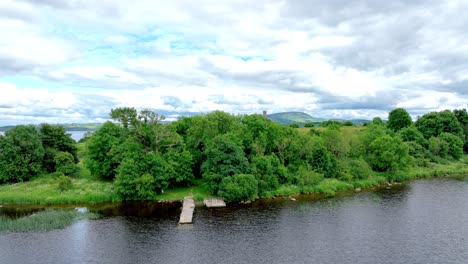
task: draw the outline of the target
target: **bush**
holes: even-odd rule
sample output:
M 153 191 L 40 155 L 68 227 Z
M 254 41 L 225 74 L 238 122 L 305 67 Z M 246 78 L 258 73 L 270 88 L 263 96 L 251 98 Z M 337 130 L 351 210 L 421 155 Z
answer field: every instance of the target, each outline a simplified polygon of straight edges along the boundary
M 71 178 L 67 176 L 63 175 L 57 178 L 58 188 L 59 191 L 62 192 L 69 190 L 73 188 L 73 184 Z
M 291 123 L 290 125 L 289 123 L 289 127 L 294 128 L 299 128 L 300 127 L 299 124 L 295 123 Z
M 77 169 L 75 164 L 74 162 L 74 158 L 72 154 L 68 152 L 57 152 L 54 158 L 56 171 L 62 173 L 66 175 L 70 175 L 74 173 Z
M 315 125 L 311 122 L 308 122 L 304 124 L 304 127 L 309 128 L 315 127 L 313 126 Z
M 305 167 L 301 166 L 298 171 L 296 175 L 296 180 L 297 186 L 302 187 L 300 188 L 314 186 L 320 183 L 324 178 L 325 177 L 321 174 L 310 170 Z
M 253 175 L 247 174 L 238 174 L 240 175 L 230 176 L 223 178 L 220 185 L 218 194 L 224 198 L 228 202 L 239 202 L 245 200 L 252 200 L 256 198 L 258 194 L 258 182 Z
M 372 176 L 373 174 L 372 170 L 370 166 L 364 159 L 360 158 L 361 159 L 355 159 L 347 160 L 345 163 L 347 172 L 352 175 L 354 179 L 366 179 Z

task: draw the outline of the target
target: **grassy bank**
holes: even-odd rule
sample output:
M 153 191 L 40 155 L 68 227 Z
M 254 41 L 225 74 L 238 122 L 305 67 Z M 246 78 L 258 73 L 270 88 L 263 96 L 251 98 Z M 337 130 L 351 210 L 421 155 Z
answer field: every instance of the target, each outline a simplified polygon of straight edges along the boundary
M 4 217 L 0 217 L 0 232 L 20 232 L 43 231 L 47 231 L 55 229 L 61 229 L 72 224 L 77 221 L 82 219 L 89 218 L 93 218 L 97 216 L 89 213 L 82 213 L 75 211 L 49 210 L 46 210 L 27 216 L 13 219 Z
M 109 201 L 119 201 L 119 197 L 115 193 L 113 189 L 113 183 L 83 178 L 71 178 L 72 184 L 72 188 L 66 191 L 61 192 L 58 188 L 58 178 L 51 176 L 45 176 L 27 182 L 11 184 L 7 184 L 0 186 L 0 203 L 26 203 L 49 204 L 72 203 L 97 203 Z

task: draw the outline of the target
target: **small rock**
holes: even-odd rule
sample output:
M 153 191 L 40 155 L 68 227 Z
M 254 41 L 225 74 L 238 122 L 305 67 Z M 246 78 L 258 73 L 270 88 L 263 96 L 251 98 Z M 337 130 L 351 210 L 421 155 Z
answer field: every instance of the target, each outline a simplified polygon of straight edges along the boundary
M 356 188 L 355 191 L 357 192 L 359 192 L 363 189 L 359 188 Z
M 296 201 L 296 198 L 292 197 L 290 197 L 291 202 L 292 201 Z

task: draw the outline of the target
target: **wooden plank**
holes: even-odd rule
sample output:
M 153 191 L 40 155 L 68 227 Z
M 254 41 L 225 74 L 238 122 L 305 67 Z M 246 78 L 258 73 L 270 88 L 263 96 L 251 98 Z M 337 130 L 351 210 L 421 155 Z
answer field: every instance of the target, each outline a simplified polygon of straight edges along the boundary
M 195 205 L 194 201 L 192 197 L 185 197 L 184 199 L 183 206 L 179 222 L 179 224 L 192 224 L 193 214 L 195 206 Z
M 205 199 L 204 202 L 205 206 L 209 208 L 212 207 L 226 207 L 226 205 L 222 198 L 212 198 L 210 199 Z

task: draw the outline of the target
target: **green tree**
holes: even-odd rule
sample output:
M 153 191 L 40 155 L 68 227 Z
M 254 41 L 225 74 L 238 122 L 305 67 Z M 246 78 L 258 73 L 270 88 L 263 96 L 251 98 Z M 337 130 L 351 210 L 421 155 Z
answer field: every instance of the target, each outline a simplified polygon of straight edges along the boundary
M 405 169 L 410 166 L 412 161 L 408 151 L 408 146 L 398 137 L 392 137 L 388 135 L 384 135 L 386 136 L 381 136 L 372 141 L 369 147 L 368 162 L 374 170 L 381 171 L 395 171 Z
M 17 126 L 5 132 L 5 136 L 0 136 L 0 182 L 15 182 L 27 180 L 41 173 L 42 171 L 42 162 L 44 155 L 44 149 L 39 135 L 34 126 Z
M 423 134 L 426 139 L 433 137 L 438 137 L 441 133 L 445 132 L 453 134 L 463 139 L 463 129 L 460 123 L 457 119 L 455 115 L 450 111 L 446 110 L 441 112 L 432 112 L 424 115 L 418 119 L 415 123 L 416 128 Z
M 260 156 L 255 156 L 252 160 L 251 164 L 252 168 L 252 175 L 254 175 L 258 182 L 258 189 L 261 194 L 267 191 L 275 189 L 279 187 L 280 181 L 284 176 L 285 170 L 281 170 L 282 167 L 278 158 L 274 155 Z
M 77 168 L 75 164 L 73 155 L 71 153 L 67 152 L 60 151 L 58 152 L 57 152 L 54 158 L 55 163 L 56 163 L 55 167 L 57 172 L 61 172 L 65 175 L 69 175 L 73 174 L 76 170 Z
M 304 124 L 304 127 L 309 128 L 310 128 L 314 127 L 314 123 L 312 122 L 308 122 Z
M 464 148 L 464 153 L 468 153 L 468 114 L 466 110 L 467 109 L 455 109 L 457 110 L 453 110 L 453 112 L 459 122 L 462 126 L 463 127 L 464 141 L 464 145 L 463 150 Z
M 383 120 L 379 117 L 374 117 L 372 121 L 372 124 L 377 125 L 384 125 L 384 124 Z
M 295 123 L 291 123 L 290 125 L 289 123 L 289 127 L 294 128 L 299 128 L 300 127 L 299 124 Z
M 222 196 L 227 202 L 239 202 L 245 200 L 252 200 L 256 198 L 258 194 L 258 186 L 257 188 L 258 183 L 254 176 L 249 174 L 238 174 L 240 175 L 230 176 L 223 178 L 220 184 L 218 195 Z
M 160 154 L 152 153 L 146 153 L 142 145 L 137 143 L 131 143 L 127 142 L 125 145 L 129 151 L 125 155 L 125 157 L 119 166 L 115 182 L 116 191 L 121 198 L 125 200 L 152 200 L 155 194 L 163 192 L 168 188 L 170 183 L 170 178 L 174 175 L 174 171 L 162 157 Z
M 92 175 L 98 176 L 104 179 L 113 180 L 117 173 L 117 169 L 121 162 L 122 158 L 122 153 L 126 150 L 118 147 L 125 139 L 125 137 L 121 127 L 111 122 L 106 122 L 95 132 L 94 132 L 89 141 L 86 164 Z
M 440 134 L 439 138 L 444 141 L 447 142 L 448 146 L 448 153 L 447 153 L 450 157 L 458 160 L 459 159 L 463 156 L 463 141 L 458 137 L 452 134 L 443 132 L 445 133 Z
M 342 158 L 344 155 L 346 150 L 343 135 L 341 134 L 340 127 L 336 126 L 329 126 L 326 130 L 322 132 L 321 136 L 324 141 L 324 143 L 329 152 L 337 158 Z
M 396 132 L 401 130 L 402 129 L 411 125 L 412 124 L 412 120 L 410 116 L 406 110 L 402 108 L 396 108 L 390 112 L 388 118 L 387 127 L 391 130 Z
M 202 165 L 201 170 L 202 170 L 204 179 L 208 182 L 210 189 L 214 192 L 218 191 L 219 184 L 224 177 L 237 175 L 238 174 L 249 173 L 249 164 L 242 149 L 240 140 L 234 134 L 223 134 L 215 137 L 209 144 L 204 152 L 206 159 Z
M 78 163 L 78 159 L 76 143 L 66 131 L 64 127 L 59 125 L 41 124 L 39 132 L 40 136 L 45 152 L 43 160 L 43 168 L 48 172 L 54 172 L 58 169 L 56 168 L 55 155 L 59 152 L 66 152 L 71 154 L 73 158 L 74 163 Z
M 124 128 L 127 129 L 130 125 L 134 124 L 137 119 L 137 111 L 135 108 L 131 107 L 124 107 L 120 108 L 112 109 L 110 115 L 112 119 L 121 123 Z

